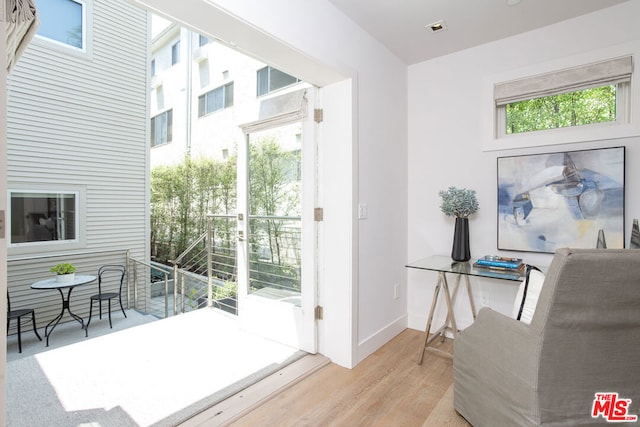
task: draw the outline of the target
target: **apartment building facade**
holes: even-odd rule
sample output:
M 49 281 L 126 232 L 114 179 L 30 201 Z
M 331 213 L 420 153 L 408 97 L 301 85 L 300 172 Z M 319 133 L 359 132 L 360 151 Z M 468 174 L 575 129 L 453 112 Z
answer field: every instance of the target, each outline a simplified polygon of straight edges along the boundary
M 181 163 L 185 157 L 196 158 L 202 157 L 223 160 L 234 154 L 245 138 L 242 125 L 265 118 L 265 114 L 275 115 L 282 112 L 277 102 L 271 103 L 274 110 L 265 112 L 265 106 L 271 98 L 280 97 L 303 90 L 310 86 L 295 77 L 248 56 L 222 42 L 194 32 L 178 25 L 154 16 L 152 20 L 152 52 L 150 62 L 151 85 L 150 108 L 150 125 L 151 167 Z

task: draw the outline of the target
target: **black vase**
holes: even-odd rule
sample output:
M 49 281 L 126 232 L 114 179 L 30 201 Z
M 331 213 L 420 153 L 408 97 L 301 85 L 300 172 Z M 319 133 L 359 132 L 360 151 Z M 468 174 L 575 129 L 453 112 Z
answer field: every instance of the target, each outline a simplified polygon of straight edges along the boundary
M 465 262 L 471 258 L 469 240 L 469 227 L 468 218 L 456 217 L 452 251 L 451 257 L 454 261 Z

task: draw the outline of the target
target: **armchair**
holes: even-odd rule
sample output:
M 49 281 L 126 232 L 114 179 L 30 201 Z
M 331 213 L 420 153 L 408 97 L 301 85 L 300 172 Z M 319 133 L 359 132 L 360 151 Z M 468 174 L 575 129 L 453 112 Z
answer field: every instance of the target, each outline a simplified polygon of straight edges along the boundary
M 487 308 L 481 309 L 474 324 L 457 335 L 454 344 L 454 408 L 474 426 L 570 426 L 607 424 L 603 416 L 591 417 L 597 392 L 617 392 L 621 399 L 631 399 L 628 415 L 640 414 L 640 280 L 640 250 L 586 249 L 559 249 L 555 254 L 546 276 L 530 326 Z

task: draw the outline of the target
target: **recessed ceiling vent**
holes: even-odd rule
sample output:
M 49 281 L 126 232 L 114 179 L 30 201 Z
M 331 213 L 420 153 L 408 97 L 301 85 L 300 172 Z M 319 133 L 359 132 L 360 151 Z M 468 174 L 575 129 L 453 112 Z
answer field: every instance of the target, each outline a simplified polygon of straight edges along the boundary
M 447 27 L 444 21 L 443 20 L 439 20 L 439 21 L 433 23 L 426 26 L 427 29 L 434 33 L 443 31 L 447 29 Z

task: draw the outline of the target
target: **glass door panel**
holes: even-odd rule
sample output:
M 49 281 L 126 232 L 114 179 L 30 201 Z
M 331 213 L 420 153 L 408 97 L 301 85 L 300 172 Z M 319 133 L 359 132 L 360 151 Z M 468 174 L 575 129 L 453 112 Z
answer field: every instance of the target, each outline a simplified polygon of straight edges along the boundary
M 302 191 L 301 154 L 301 123 L 299 122 L 249 135 L 248 142 L 248 248 L 249 274 L 248 293 L 254 295 L 300 306 L 301 285 Z

